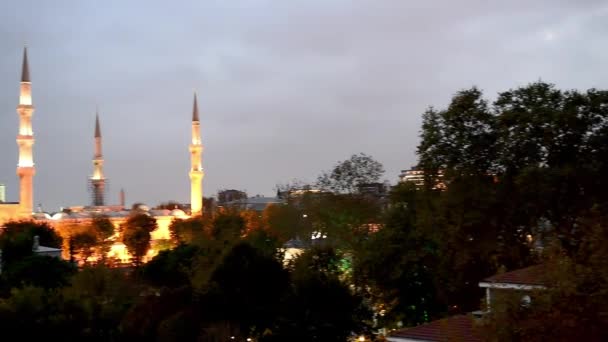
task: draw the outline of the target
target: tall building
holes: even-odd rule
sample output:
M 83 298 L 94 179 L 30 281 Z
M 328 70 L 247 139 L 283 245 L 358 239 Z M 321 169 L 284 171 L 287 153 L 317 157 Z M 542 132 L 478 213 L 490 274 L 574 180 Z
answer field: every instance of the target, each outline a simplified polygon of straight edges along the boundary
M 6 188 L 5 184 L 1 184 L 0 182 L 0 203 L 2 203 L 6 202 Z
M 33 158 L 33 150 L 34 140 L 32 128 L 32 117 L 34 110 L 32 103 L 31 84 L 27 53 L 27 48 L 24 48 L 21 80 L 19 102 L 17 109 L 19 116 L 19 131 L 16 139 L 19 150 L 19 157 L 17 171 L 19 177 L 20 211 L 23 215 L 31 215 L 33 211 L 33 177 L 35 173 Z
M 189 174 L 191 185 L 191 215 L 202 215 L 202 208 L 203 190 L 202 183 L 204 176 L 204 172 L 202 166 L 202 158 L 203 146 L 201 141 L 199 117 L 196 92 L 194 98 L 192 120 L 192 140 L 189 147 L 191 159 L 191 168 Z
M 98 113 L 96 113 L 94 137 L 95 144 L 94 150 L 93 165 L 94 167 L 93 174 L 90 179 L 90 187 L 92 194 L 92 206 L 105 206 L 105 186 L 106 180 L 103 171 L 103 161 L 104 163 L 102 152 L 102 139 Z
M 425 181 L 425 171 L 414 166 L 406 170 L 402 170 L 399 176 L 400 182 L 412 183 L 418 188 L 423 188 Z M 435 180 L 435 184 L 432 188 L 436 190 L 445 190 L 446 186 L 444 182 L 444 175 L 442 170 L 438 170 L 437 179 Z

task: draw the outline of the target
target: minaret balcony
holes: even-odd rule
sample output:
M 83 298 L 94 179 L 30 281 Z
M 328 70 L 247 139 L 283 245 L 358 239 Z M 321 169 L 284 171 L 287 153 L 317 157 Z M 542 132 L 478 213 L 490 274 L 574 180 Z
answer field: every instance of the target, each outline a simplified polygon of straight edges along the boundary
M 33 135 L 24 135 L 21 134 L 17 135 L 17 141 L 20 142 L 34 142 L 34 138 Z

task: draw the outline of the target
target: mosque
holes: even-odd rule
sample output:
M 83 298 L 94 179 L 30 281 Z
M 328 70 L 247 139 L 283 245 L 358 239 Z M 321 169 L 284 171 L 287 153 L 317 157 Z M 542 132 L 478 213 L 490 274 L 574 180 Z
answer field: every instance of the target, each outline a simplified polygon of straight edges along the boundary
M 34 213 L 34 207 L 33 178 L 36 172 L 33 155 L 34 135 L 32 127 L 32 117 L 34 110 L 32 98 L 30 73 L 27 52 L 27 48 L 24 48 L 19 100 L 17 111 L 19 118 L 19 128 L 16 141 L 18 146 L 18 164 L 16 172 L 19 178 L 19 202 L 0 202 L 0 226 L 9 221 L 16 220 L 33 220 L 44 221 L 55 227 L 64 224 L 77 224 L 89 222 L 96 216 L 103 215 L 109 218 L 116 228 L 123 223 L 131 213 L 124 204 L 124 193 L 121 189 L 121 205 L 107 205 L 105 200 L 106 180 L 103 169 L 104 162 L 102 150 L 102 138 L 99 115 L 96 115 L 94 136 L 95 146 L 93 161 L 93 173 L 89 180 L 89 186 L 92 196 L 91 206 L 73 207 L 69 210 L 52 215 L 41 212 Z M 179 209 L 169 210 L 150 210 L 143 208 L 146 213 L 156 219 L 158 227 L 152 234 L 152 240 L 169 239 L 169 225 L 176 218 L 185 218 L 204 214 L 202 205 L 203 191 L 202 183 L 204 176 L 202 161 L 203 146 L 201 141 L 199 116 L 196 93 L 194 98 L 191 128 L 192 139 L 189 146 L 191 165 L 189 174 L 191 186 L 191 210 L 187 213 Z

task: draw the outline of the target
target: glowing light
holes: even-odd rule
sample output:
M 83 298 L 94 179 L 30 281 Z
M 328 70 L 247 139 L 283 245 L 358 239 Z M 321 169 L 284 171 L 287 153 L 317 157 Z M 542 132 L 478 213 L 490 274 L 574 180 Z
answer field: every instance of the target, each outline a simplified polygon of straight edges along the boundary
M 364 336 L 360 336 L 358 339 L 358 341 L 363 342 L 365 341 L 365 337 Z

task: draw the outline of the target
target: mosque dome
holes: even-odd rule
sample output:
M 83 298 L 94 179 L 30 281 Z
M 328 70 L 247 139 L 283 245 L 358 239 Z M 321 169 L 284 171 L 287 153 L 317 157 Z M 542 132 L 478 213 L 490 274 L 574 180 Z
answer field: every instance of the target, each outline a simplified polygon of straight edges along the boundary
M 55 220 L 59 220 L 66 219 L 70 218 L 70 215 L 68 213 L 64 212 L 58 212 L 54 214 L 53 214 L 51 218 L 51 219 Z
M 179 217 L 183 217 L 186 216 L 185 212 L 183 210 L 179 209 L 173 209 L 170 213 L 171 216 Z

